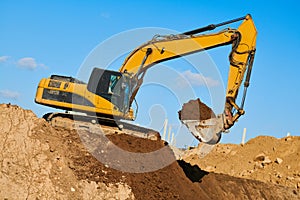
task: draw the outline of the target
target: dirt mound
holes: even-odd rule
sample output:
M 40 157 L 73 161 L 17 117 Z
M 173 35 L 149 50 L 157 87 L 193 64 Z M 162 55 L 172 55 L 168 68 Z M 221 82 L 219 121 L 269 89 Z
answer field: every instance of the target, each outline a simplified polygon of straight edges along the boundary
M 51 127 L 44 119 L 38 119 L 31 111 L 25 110 L 17 106 L 1 104 L 0 107 L 0 146 L 1 150 L 0 159 L 1 168 L 0 173 L 0 198 L 3 199 L 110 199 L 130 199 L 134 197 L 131 188 L 125 182 L 120 182 L 113 184 L 98 183 L 86 180 L 79 180 L 75 174 L 72 164 L 72 159 L 79 161 L 85 160 L 88 155 L 80 155 L 76 158 L 76 153 L 68 149 L 68 146 L 73 146 L 78 151 L 82 151 L 87 153 L 84 147 L 80 143 L 80 139 L 75 139 L 66 131 L 59 132 Z
M 204 157 L 198 154 L 201 148 L 203 148 L 203 144 L 198 146 L 199 147 L 186 154 L 184 160 L 194 165 L 198 165 L 203 169 L 210 172 L 223 173 L 232 176 L 262 181 L 267 183 L 271 182 L 272 183 L 300 189 L 300 137 L 288 137 L 279 139 L 267 136 L 260 136 L 250 140 L 245 145 L 227 144 L 218 144 L 213 148 L 211 152 Z
M 182 109 L 178 112 L 180 121 L 181 120 L 204 120 L 209 119 L 215 117 L 215 115 L 211 108 L 210 109 L 207 105 L 200 101 L 199 97 L 198 99 L 194 100 L 191 100 L 187 103 L 183 104 Z
M 153 140 L 149 141 L 149 139 L 139 138 L 124 134 L 116 134 L 112 135 L 109 135 L 107 136 L 109 140 L 122 149 L 126 151 L 140 153 L 144 153 L 156 151 L 162 148 L 165 144 L 165 142 L 161 140 Z
M 7 199 L 226 199 L 230 198 L 239 199 L 295 199 L 300 198 L 298 191 L 291 188 L 244 179 L 236 178 L 226 175 L 211 173 L 201 170 L 198 166 L 189 164 L 184 161 L 175 161 L 168 165 L 155 171 L 143 173 L 130 173 L 112 168 L 110 164 L 117 164 L 121 157 L 115 157 L 111 163 L 105 164 L 94 157 L 99 155 L 105 158 L 109 155 L 104 152 L 109 151 L 113 144 L 129 152 L 142 153 L 153 151 L 155 152 L 159 149 L 166 149 L 165 153 L 161 154 L 156 164 L 168 160 L 171 152 L 164 142 L 159 140 L 149 140 L 121 134 L 114 134 L 107 136 L 110 142 L 103 142 L 103 136 L 92 133 L 74 131 L 58 128 L 54 128 L 42 119 L 38 119 L 31 111 L 26 111 L 19 107 L 2 104 L 0 108 L 0 145 L 1 149 L 0 160 L 1 164 L 0 179 L 0 199 Z M 129 157 L 127 160 L 141 167 L 146 167 L 152 163 L 139 163 L 137 159 Z M 118 155 L 108 154 L 112 156 Z

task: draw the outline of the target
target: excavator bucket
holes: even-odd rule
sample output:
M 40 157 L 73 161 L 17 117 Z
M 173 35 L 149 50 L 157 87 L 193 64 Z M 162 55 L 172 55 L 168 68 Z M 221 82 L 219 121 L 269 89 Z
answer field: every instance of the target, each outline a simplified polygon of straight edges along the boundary
M 191 133 L 201 142 L 211 144 L 215 144 L 219 142 L 221 138 L 221 133 L 223 130 L 223 115 L 221 114 L 216 116 L 212 110 L 212 109 L 200 101 L 199 97 L 198 99 L 194 100 L 190 100 L 189 102 L 184 104 L 182 108 L 179 112 L 179 118 L 183 124 L 185 124 Z

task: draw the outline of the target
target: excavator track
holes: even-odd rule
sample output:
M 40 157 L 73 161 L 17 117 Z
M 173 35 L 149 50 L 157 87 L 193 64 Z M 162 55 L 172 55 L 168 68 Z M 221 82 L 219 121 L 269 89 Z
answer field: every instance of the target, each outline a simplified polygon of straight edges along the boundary
M 131 135 L 137 137 L 144 138 L 152 140 L 160 140 L 160 134 L 155 130 L 148 128 L 140 126 L 135 125 L 124 121 L 103 117 L 95 116 L 85 115 L 70 113 L 62 113 L 58 112 L 56 113 L 48 113 L 43 116 L 44 119 L 50 123 L 53 127 L 57 127 L 64 128 L 70 130 L 85 130 L 94 133 L 99 133 L 99 130 L 105 130 L 100 133 L 122 134 L 126 134 Z

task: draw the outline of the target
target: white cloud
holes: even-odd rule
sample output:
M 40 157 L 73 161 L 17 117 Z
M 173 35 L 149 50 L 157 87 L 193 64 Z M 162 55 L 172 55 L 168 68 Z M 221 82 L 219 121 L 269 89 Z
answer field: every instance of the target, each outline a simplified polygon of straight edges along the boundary
M 203 76 L 203 75 L 198 73 L 194 73 L 189 70 L 182 72 L 182 76 L 187 80 L 184 81 L 181 79 L 182 80 L 178 83 L 182 86 L 186 86 L 188 83 L 192 85 L 193 86 L 201 86 L 214 87 L 219 85 L 219 81 L 217 80 L 212 79 L 214 78 Z
M 0 63 L 5 62 L 11 57 L 8 56 L 0 56 Z
M 4 98 L 9 99 L 17 100 L 20 96 L 20 93 L 16 92 L 17 91 L 4 90 L 0 90 L 0 97 Z
M 49 69 L 48 66 L 44 65 L 46 64 L 40 63 L 37 65 L 41 67 L 41 68 L 46 70 Z
M 17 66 L 19 66 L 21 68 L 32 70 L 37 69 L 35 68 L 40 67 L 44 69 L 48 69 L 48 68 L 45 64 L 41 63 L 37 63 L 35 59 L 31 57 L 26 57 L 19 59 L 17 62 Z
M 23 58 L 22 58 L 17 61 L 17 65 L 22 68 L 27 69 L 33 70 L 34 69 L 38 66 L 34 58 L 30 57 L 25 57 Z

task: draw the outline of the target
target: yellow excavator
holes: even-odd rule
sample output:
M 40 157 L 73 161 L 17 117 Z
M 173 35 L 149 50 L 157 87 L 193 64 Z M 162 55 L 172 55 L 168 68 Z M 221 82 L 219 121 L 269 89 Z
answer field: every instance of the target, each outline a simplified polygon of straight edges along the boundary
M 156 36 L 151 40 L 144 44 L 138 47 L 129 54 L 118 71 L 114 71 L 97 68 L 94 68 L 87 84 L 75 78 L 65 76 L 55 75 L 41 80 L 38 86 L 35 99 L 36 103 L 51 107 L 62 109 L 68 111 L 77 111 L 85 113 L 89 116 L 94 115 L 98 118 L 119 120 L 123 119 L 130 120 L 135 120 L 135 115 L 132 106 L 138 91 L 143 82 L 143 79 L 148 69 L 158 63 L 206 50 L 226 45 L 231 45 L 232 49 L 229 55 L 229 63 L 230 61 L 228 80 L 226 92 L 226 100 L 224 108 L 224 113 L 216 115 L 209 119 L 203 120 L 187 119 L 181 120 L 198 140 L 207 143 L 217 143 L 220 139 L 221 133 L 229 129 L 237 121 L 240 116 L 244 114 L 244 103 L 249 82 L 256 49 L 256 40 L 257 32 L 252 18 L 249 14 L 243 17 L 217 24 L 213 24 L 190 31 L 174 35 Z M 228 25 L 238 21 L 242 21 L 237 29 L 228 27 L 216 33 L 202 33 L 211 31 L 218 27 Z M 236 101 L 240 87 L 244 82 L 244 90 L 240 105 L 237 105 Z

